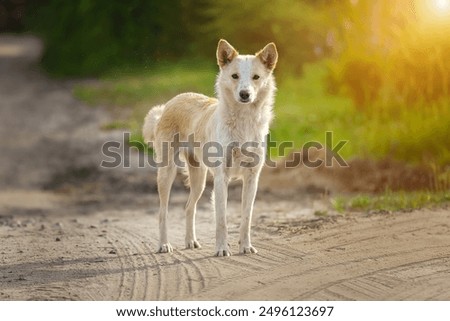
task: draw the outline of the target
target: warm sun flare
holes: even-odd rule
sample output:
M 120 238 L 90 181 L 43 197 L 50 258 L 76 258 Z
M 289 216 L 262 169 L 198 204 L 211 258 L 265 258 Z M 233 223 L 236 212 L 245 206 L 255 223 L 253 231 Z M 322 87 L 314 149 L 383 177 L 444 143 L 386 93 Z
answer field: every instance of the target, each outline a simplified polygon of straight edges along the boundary
M 424 2 L 427 3 L 428 1 L 428 9 L 430 13 L 438 16 L 448 16 L 450 12 L 450 0 L 435 0 L 429 1 L 430 0 Z
M 434 4 L 436 8 L 437 9 L 442 11 L 446 11 L 450 9 L 450 0 L 434 0 Z
M 428 29 L 436 31 L 437 30 L 440 32 L 447 33 L 450 27 L 450 0 L 416 0 L 416 4 L 417 14 L 419 18 L 423 24 Z

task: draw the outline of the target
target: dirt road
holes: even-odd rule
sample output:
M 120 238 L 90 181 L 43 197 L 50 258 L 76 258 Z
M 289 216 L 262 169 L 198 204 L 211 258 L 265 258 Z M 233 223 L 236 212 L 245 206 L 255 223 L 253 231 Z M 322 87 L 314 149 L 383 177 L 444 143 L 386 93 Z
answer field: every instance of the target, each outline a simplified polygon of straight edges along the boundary
M 327 215 L 314 215 L 326 209 L 328 196 L 324 196 L 323 180 L 305 182 L 304 186 L 289 186 L 290 194 L 270 189 L 270 177 L 266 176 L 256 203 L 253 234 L 254 245 L 259 251 L 257 255 L 236 255 L 239 215 L 239 187 L 233 187 L 230 193 L 229 222 L 232 249 L 235 255 L 228 258 L 213 258 L 214 240 L 214 218 L 211 213 L 207 190 L 199 205 L 197 225 L 198 237 L 203 246 L 200 250 L 184 250 L 184 216 L 182 210 L 188 195 L 181 183 L 176 184 L 172 197 L 170 220 L 170 234 L 175 250 L 173 254 L 157 254 L 157 199 L 154 170 L 137 168 L 106 170 L 98 167 L 102 158 L 100 147 L 106 140 L 119 140 L 121 132 L 103 132 L 98 128 L 109 117 L 100 110 L 86 107 L 71 96 L 71 84 L 48 79 L 34 64 L 40 55 L 41 43 L 35 38 L 1 36 L 0 44 L 0 300 L 281 300 L 450 300 L 450 211 L 446 209 L 371 215 L 356 214 L 336 215 L 329 210 Z

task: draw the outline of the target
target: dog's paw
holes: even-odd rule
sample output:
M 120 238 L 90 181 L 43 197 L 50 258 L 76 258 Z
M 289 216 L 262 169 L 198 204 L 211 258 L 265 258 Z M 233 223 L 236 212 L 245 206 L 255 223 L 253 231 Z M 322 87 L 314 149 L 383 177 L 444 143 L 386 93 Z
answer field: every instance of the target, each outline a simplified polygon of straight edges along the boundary
M 192 249 L 201 248 L 201 247 L 200 243 L 196 240 L 186 240 L 186 249 Z
M 173 252 L 173 248 L 170 243 L 163 243 L 165 244 L 161 244 L 159 248 L 158 253 L 171 253 Z
M 252 254 L 252 253 L 254 254 L 258 252 L 253 246 L 249 245 L 247 246 L 240 246 L 240 254 Z
M 220 257 L 231 256 L 231 252 L 228 250 L 219 250 L 218 252 L 217 250 L 215 256 Z
M 215 256 L 222 257 L 227 256 L 231 256 L 231 253 L 230 248 L 228 244 L 221 246 L 216 246 L 216 251 Z

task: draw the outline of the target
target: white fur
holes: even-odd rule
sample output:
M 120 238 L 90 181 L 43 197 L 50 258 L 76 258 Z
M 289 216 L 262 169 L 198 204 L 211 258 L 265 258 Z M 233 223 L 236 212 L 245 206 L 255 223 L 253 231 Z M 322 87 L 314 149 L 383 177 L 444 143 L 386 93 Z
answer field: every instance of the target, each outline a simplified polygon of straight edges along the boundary
M 246 156 L 242 154 L 240 149 L 234 149 L 219 158 L 222 166 L 209 168 L 214 177 L 214 191 L 213 195 L 216 218 L 216 248 L 215 252 L 217 256 L 229 256 L 231 252 L 229 247 L 226 217 L 228 186 L 231 179 L 239 179 L 243 180 L 242 201 L 242 218 L 240 230 L 239 253 L 257 253 L 256 249 L 252 246 L 250 238 L 251 220 L 260 172 L 265 160 L 265 150 L 264 143 L 269 130 L 269 124 L 273 117 L 274 94 L 276 89 L 272 72 L 276 64 L 278 55 L 274 44 L 270 44 L 255 55 L 238 55 L 237 51 L 225 41 L 221 40 L 218 45 L 217 56 L 220 71 L 217 77 L 215 86 L 218 99 L 212 99 L 202 95 L 189 93 L 178 95 L 163 106 L 158 106 L 151 110 L 145 119 L 143 134 L 147 142 L 152 142 L 158 159 L 162 153 L 162 142 L 173 141 L 174 134 L 180 134 L 180 139 L 187 141 L 188 134 L 193 134 L 204 144 L 208 142 L 217 142 L 225 148 L 231 143 L 242 143 L 253 142 L 259 144 L 251 150 L 260 157 L 254 167 L 242 167 L 240 161 L 247 161 Z M 186 248 L 200 247 L 195 235 L 194 222 L 197 202 L 204 190 L 207 168 L 200 148 L 182 152 L 185 159 L 194 159 L 200 163 L 198 167 L 188 166 L 188 171 L 191 190 L 186 209 Z M 176 172 L 174 163 L 170 162 L 169 166 L 158 168 L 158 186 L 160 197 L 160 252 L 170 252 L 174 250 L 168 240 L 167 229 L 168 200 L 171 186 Z M 240 94 L 243 90 L 248 93 L 248 99 L 243 100 Z M 232 159 L 232 167 L 226 166 L 227 157 Z M 254 79 L 256 74 L 260 79 Z
M 155 133 L 156 125 L 161 117 L 162 114 L 164 109 L 164 105 L 159 105 L 154 107 L 149 111 L 144 120 L 144 125 L 143 129 L 144 141 L 148 143 L 149 142 L 153 142 L 155 137 Z

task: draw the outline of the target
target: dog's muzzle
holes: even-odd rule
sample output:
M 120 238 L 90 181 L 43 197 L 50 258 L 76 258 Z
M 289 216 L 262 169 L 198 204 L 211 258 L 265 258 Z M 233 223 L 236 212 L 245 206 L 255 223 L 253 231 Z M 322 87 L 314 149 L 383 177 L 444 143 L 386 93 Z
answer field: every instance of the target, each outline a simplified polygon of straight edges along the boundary
M 244 103 L 248 103 L 250 100 L 250 95 L 248 91 L 243 90 L 239 92 L 240 102 Z

